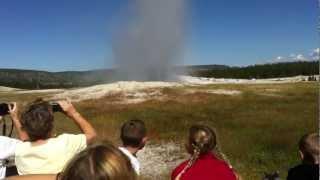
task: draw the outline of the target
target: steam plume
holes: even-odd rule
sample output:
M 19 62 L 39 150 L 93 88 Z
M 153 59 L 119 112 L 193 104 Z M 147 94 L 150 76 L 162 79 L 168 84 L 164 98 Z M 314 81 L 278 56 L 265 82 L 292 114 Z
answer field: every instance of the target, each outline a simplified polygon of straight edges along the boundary
M 184 27 L 185 5 L 185 0 L 135 0 L 134 9 L 134 15 L 124 27 L 117 35 L 113 46 L 113 50 L 115 59 L 115 63 L 117 67 L 117 78 L 123 80 L 155 81 L 166 80 L 172 80 L 173 76 L 173 66 L 179 63 L 181 53 Z

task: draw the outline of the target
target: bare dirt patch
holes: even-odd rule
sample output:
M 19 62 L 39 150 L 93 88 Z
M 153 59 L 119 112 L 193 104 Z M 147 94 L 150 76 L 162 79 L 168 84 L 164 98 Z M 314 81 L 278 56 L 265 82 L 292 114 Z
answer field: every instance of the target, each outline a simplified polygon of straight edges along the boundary
M 0 92 L 7 92 L 16 91 L 20 89 L 12 88 L 8 87 L 0 86 Z
M 108 84 L 98 85 L 85 88 L 81 88 L 77 89 L 67 90 L 54 96 L 53 98 L 60 99 L 65 98 L 69 98 L 74 101 L 79 101 L 91 99 L 97 99 L 106 96 L 112 96 L 117 94 L 121 94 L 128 99 L 127 103 L 139 102 L 152 97 L 156 96 L 160 93 L 156 91 L 152 92 L 140 92 L 148 89 L 161 89 L 167 87 L 171 87 L 180 86 L 180 84 L 171 82 L 139 82 L 131 81 L 129 82 L 119 82 Z
M 164 176 L 169 176 L 171 172 L 177 165 L 188 157 L 183 148 L 177 144 L 173 142 L 167 142 L 169 143 L 164 143 L 151 145 L 147 145 L 143 150 L 138 153 L 138 158 L 141 164 L 141 175 L 146 178 L 155 179 L 165 179 Z
M 185 94 L 189 94 L 202 93 L 212 94 L 223 95 L 240 95 L 242 92 L 238 90 L 234 90 L 222 89 L 206 90 L 200 89 L 187 89 L 186 91 L 185 89 Z

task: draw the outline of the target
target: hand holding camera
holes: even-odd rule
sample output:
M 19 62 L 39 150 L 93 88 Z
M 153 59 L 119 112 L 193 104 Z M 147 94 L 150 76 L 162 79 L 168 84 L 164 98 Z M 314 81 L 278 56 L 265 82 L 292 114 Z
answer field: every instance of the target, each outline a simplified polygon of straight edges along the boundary
M 13 121 L 13 122 L 18 121 L 19 121 L 18 116 L 18 112 L 16 103 L 0 103 L 0 120 L 5 116 L 9 114 L 10 114 L 11 118 Z M 14 124 L 12 123 L 11 126 L 11 130 L 9 130 L 9 134 L 7 134 L 7 124 L 5 118 L 2 123 L 3 123 L 2 131 L 2 135 L 5 136 L 11 137 L 13 130 Z
M 64 112 L 62 108 L 59 103 L 54 101 L 50 101 L 49 104 L 51 105 L 52 109 L 52 110 L 54 113 L 57 112 Z
M 53 113 L 58 112 L 64 113 L 69 116 L 72 115 L 72 114 L 77 112 L 76 110 L 70 101 L 71 100 L 59 100 L 57 101 L 50 101 L 49 104 L 51 105 L 52 109 Z
M 76 113 L 77 115 L 77 110 L 75 108 L 69 100 L 59 100 L 61 101 L 50 102 L 50 104 L 52 107 L 53 112 L 62 112 L 66 114 L 67 116 L 71 117 L 75 115 Z
M 18 112 L 17 105 L 14 101 L 14 103 L 0 103 L 0 116 L 5 116 L 9 114 L 10 114 L 12 119 L 15 119 L 13 118 L 17 119 L 18 117 Z
M 4 116 L 9 114 L 9 107 L 11 106 L 12 108 L 13 104 L 7 103 L 0 103 L 0 116 Z

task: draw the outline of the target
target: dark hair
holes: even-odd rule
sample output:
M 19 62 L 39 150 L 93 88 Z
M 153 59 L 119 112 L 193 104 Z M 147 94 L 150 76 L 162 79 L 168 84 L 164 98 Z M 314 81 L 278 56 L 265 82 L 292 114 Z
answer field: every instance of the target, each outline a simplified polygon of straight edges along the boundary
M 104 144 L 96 144 L 88 147 L 73 158 L 66 167 L 63 172 L 59 174 L 57 179 L 62 180 L 116 180 L 121 179 L 132 180 L 136 180 L 137 178 L 136 174 L 129 160 L 119 149 L 115 147 L 109 142 L 105 142 Z
M 303 156 L 303 162 L 306 163 L 313 164 L 318 163 L 319 159 L 320 150 L 319 141 L 319 134 L 315 133 L 310 133 L 312 134 L 307 134 L 302 137 L 299 142 L 299 150 L 302 152 Z
M 134 120 L 130 120 L 124 123 L 121 128 L 121 134 L 120 136 L 124 146 L 136 147 L 140 147 L 142 142 L 143 138 L 146 137 L 146 129 L 145 125 L 143 121 L 138 119 L 132 119 Z
M 51 107 L 47 102 L 37 100 L 32 104 L 28 107 L 28 108 L 22 115 L 21 121 L 22 127 L 22 128 L 28 135 L 31 142 L 41 139 L 46 139 L 50 138 L 50 134 L 53 128 L 53 124 L 54 118 Z

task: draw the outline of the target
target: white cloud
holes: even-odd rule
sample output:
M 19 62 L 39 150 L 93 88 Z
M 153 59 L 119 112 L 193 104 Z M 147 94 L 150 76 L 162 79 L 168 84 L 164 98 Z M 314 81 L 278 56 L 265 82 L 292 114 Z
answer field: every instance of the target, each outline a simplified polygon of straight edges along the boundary
M 288 56 L 292 59 L 294 59 L 297 55 L 293 53 Z
M 281 61 L 281 60 L 285 59 L 281 56 L 279 56 L 275 59 Z
M 297 55 L 294 57 L 293 56 L 293 60 L 300 61 L 304 61 L 308 59 L 304 56 L 305 55 L 299 54 Z
M 313 49 L 308 55 L 293 53 L 292 53 L 288 56 L 278 56 L 272 60 L 267 62 L 275 63 L 284 62 L 288 62 L 305 61 L 309 61 L 320 60 L 320 48 L 315 48 L 317 49 Z
M 313 60 L 319 60 L 320 58 L 320 48 L 316 48 L 315 50 L 314 48 L 310 54 L 310 58 Z
M 277 57 L 270 62 L 276 63 L 281 62 L 285 62 L 286 60 L 286 58 L 282 56 L 279 56 Z

